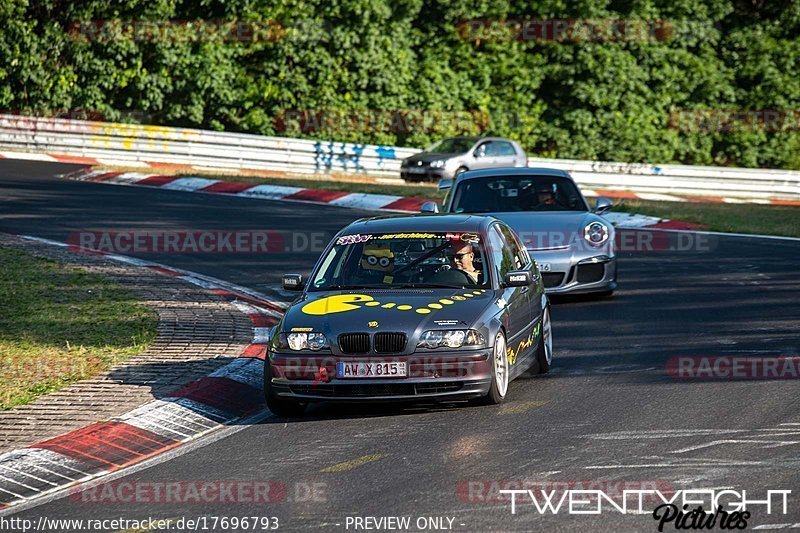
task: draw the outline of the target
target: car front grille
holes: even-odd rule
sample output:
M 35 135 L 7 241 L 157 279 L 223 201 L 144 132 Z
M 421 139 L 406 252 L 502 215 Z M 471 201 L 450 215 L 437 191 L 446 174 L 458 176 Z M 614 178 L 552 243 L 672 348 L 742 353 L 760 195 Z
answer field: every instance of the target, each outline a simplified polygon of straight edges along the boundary
M 562 284 L 564 276 L 564 273 L 541 273 L 543 282 L 545 288 L 551 288 L 556 287 Z
M 589 264 L 578 265 L 577 272 L 577 281 L 583 283 L 588 283 L 600 281 L 602 279 L 605 272 L 605 264 L 601 263 Z
M 403 333 L 386 333 L 383 332 L 375 334 L 374 340 L 374 349 L 376 353 L 400 353 L 405 349 L 406 341 L 406 335 Z
M 342 353 L 349 354 L 367 354 L 370 350 L 370 341 L 369 334 L 365 333 L 346 333 L 348 334 L 343 334 L 338 337 L 339 347 Z

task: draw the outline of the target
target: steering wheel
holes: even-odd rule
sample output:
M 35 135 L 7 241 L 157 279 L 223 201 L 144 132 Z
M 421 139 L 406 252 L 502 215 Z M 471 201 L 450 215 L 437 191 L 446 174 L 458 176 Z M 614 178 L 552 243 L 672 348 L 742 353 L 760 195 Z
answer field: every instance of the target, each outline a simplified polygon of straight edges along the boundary
M 431 278 L 430 282 L 435 283 L 452 284 L 465 286 L 469 286 L 474 284 L 473 280 L 464 272 L 458 269 L 452 268 L 448 268 L 450 269 L 437 271 Z

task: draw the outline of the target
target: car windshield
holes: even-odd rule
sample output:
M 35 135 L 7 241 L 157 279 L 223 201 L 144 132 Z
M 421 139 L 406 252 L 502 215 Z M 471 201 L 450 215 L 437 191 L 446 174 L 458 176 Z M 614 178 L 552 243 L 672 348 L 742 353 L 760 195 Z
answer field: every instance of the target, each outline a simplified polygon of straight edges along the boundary
M 459 154 L 467 152 L 475 143 L 477 139 L 467 138 L 447 138 L 439 141 L 425 149 L 425 152 L 452 154 Z
M 454 232 L 415 232 L 413 233 L 371 234 L 367 235 L 355 234 L 339 236 L 312 277 L 308 291 L 377 288 L 475 288 L 488 286 L 484 248 L 479 235 L 474 233 Z
M 575 184 L 568 178 L 553 176 L 527 176 L 500 176 L 465 180 L 458 185 L 454 196 L 452 212 L 461 213 L 522 212 L 545 211 L 584 211 L 588 209 Z

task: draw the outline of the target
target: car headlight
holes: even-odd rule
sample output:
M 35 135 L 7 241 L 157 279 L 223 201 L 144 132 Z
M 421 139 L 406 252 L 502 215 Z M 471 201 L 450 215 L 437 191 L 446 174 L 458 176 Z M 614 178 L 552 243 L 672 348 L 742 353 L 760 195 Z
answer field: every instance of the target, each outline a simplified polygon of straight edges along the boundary
M 430 163 L 430 167 L 433 168 L 441 168 L 445 166 L 445 160 L 435 160 Z
M 584 238 L 591 246 L 601 246 L 609 239 L 609 231 L 607 226 L 599 222 L 595 221 L 587 225 L 584 230 Z
M 464 346 L 475 346 L 485 344 L 485 339 L 477 330 L 430 330 L 424 332 L 421 336 L 418 345 L 422 347 L 432 349 L 440 347 L 457 348 Z
M 279 347 L 287 347 L 294 351 L 309 350 L 316 351 L 328 346 L 326 337 L 323 333 L 283 333 L 279 334 Z

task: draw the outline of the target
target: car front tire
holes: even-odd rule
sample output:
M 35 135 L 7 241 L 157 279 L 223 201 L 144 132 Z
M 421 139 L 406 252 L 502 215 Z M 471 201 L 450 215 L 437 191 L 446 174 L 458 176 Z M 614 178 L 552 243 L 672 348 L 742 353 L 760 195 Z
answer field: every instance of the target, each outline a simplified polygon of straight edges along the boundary
M 492 355 L 492 378 L 490 387 L 488 393 L 482 399 L 482 403 L 489 405 L 495 405 L 501 403 L 505 398 L 507 393 L 509 381 L 509 367 L 506 346 L 506 340 L 503 332 L 499 331 L 495 337 L 494 348 Z

